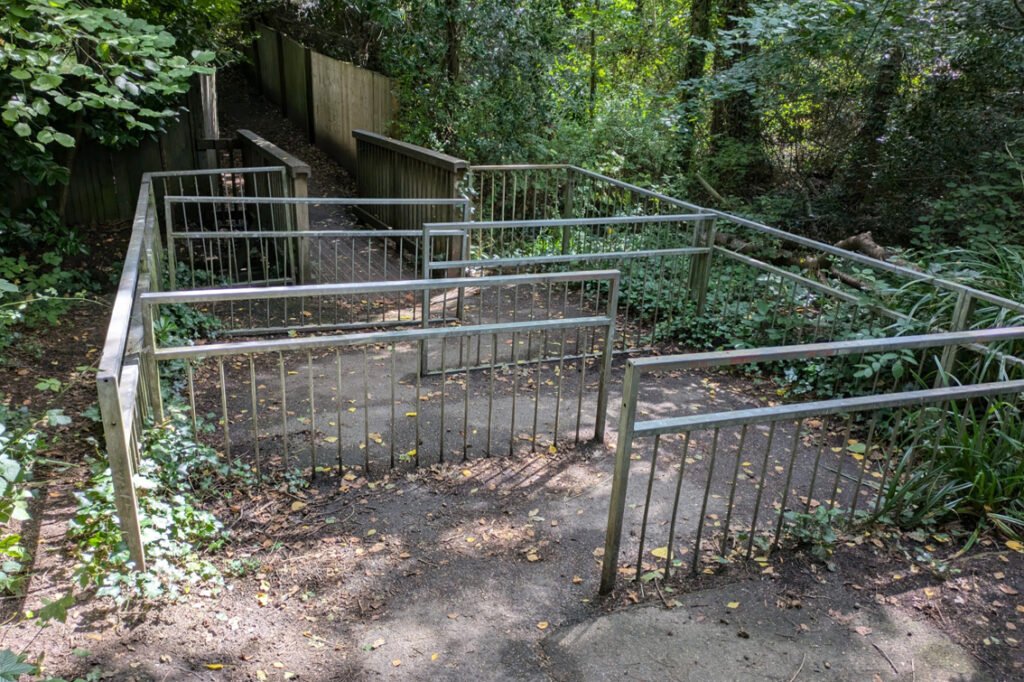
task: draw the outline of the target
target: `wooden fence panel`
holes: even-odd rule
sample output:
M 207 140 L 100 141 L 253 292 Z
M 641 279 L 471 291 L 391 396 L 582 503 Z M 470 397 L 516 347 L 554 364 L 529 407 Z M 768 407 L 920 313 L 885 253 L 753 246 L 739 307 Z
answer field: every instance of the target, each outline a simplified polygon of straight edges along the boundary
M 170 124 L 166 133 L 158 138 L 145 139 L 138 146 L 112 150 L 92 140 L 80 140 L 70 178 L 64 221 L 70 225 L 92 226 L 100 223 L 129 219 L 133 215 L 143 173 L 153 171 L 185 170 L 197 167 L 196 136 L 192 115 L 184 114 L 178 121 Z M 56 207 L 60 188 L 42 189 L 25 184 L 15 184 L 8 203 L 16 209 L 28 206 L 37 197 L 47 198 L 51 207 Z
M 308 133 L 310 106 L 308 95 L 309 86 L 307 68 L 308 64 L 307 49 L 297 42 L 287 36 L 282 36 L 282 54 L 285 109 L 288 118 Z
M 378 73 L 327 57 L 316 52 L 310 52 L 310 73 L 312 104 L 312 117 L 316 143 L 352 173 L 356 172 L 356 145 L 352 135 L 353 131 L 360 129 L 378 133 L 386 133 L 397 108 L 390 79 Z
M 264 95 L 279 105 L 282 103 L 282 91 L 281 54 L 279 49 L 278 36 L 277 32 L 266 26 L 259 24 L 257 46 L 260 82 Z

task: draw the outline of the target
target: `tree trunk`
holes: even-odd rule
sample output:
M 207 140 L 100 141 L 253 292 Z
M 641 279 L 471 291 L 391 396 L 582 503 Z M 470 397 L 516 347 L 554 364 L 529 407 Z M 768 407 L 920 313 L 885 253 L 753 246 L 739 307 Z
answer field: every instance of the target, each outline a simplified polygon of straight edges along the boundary
M 905 53 L 902 47 L 893 45 L 889 48 L 880 60 L 876 76 L 867 99 L 867 106 L 864 116 L 864 122 L 857 134 L 845 176 L 843 198 L 848 208 L 860 208 L 868 196 L 881 154 L 884 136 L 886 132 L 890 113 L 896 101 Z
M 689 21 L 690 30 L 689 35 L 690 41 L 687 48 L 680 75 L 683 82 L 696 80 L 704 76 L 707 54 L 706 43 L 711 40 L 712 0 L 692 0 Z M 694 114 L 687 122 L 688 129 L 683 137 L 680 153 L 681 166 L 688 169 L 692 166 L 694 150 L 696 146 L 696 126 L 699 118 Z M 694 95 L 692 90 L 685 96 L 692 99 Z
M 447 80 L 452 85 L 458 80 L 460 73 L 460 56 L 461 32 L 458 19 L 459 9 L 459 0 L 445 0 L 445 23 L 446 45 L 445 64 Z
M 765 186 L 771 182 L 771 166 L 762 146 L 760 113 L 756 109 L 750 93 L 742 90 L 714 102 L 710 127 L 710 154 L 712 158 L 731 142 L 742 146 L 745 159 L 742 168 L 729 168 L 731 191 L 750 193 L 751 189 Z M 729 31 L 738 27 L 738 19 L 750 17 L 749 0 L 724 0 L 721 11 L 724 16 L 723 30 Z M 726 56 L 720 51 L 715 54 L 714 71 L 719 74 L 750 56 L 754 48 L 744 44 L 736 54 Z

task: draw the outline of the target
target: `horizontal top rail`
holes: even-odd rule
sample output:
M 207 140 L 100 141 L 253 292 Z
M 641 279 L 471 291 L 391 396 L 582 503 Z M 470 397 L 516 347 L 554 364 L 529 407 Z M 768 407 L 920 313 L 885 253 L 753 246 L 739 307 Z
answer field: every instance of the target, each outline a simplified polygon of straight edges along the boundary
M 360 129 L 352 130 L 352 136 L 358 141 L 363 141 L 381 147 L 392 150 L 426 163 L 451 171 L 464 171 L 470 168 L 469 162 L 447 154 L 390 138 L 383 135 Z
M 590 253 L 580 254 L 563 254 L 523 257 L 506 258 L 502 257 L 461 260 L 433 261 L 428 265 L 431 270 L 445 270 L 457 267 L 465 267 L 495 265 L 509 266 L 554 263 L 599 261 L 604 260 L 644 259 L 663 256 L 698 255 L 709 253 L 710 249 L 706 247 L 682 247 L 669 249 Z
M 717 366 L 811 358 L 843 356 L 858 353 L 879 353 L 904 349 L 914 349 L 972 344 L 986 344 L 1002 341 L 1024 339 L 1024 327 L 1007 327 L 972 331 L 945 332 L 941 333 L 796 345 L 753 348 L 630 359 L 629 363 L 641 373 L 712 367 Z
M 306 205 L 341 205 L 352 206 L 375 205 L 389 206 L 396 205 L 427 206 L 451 206 L 470 205 L 470 201 L 465 198 L 363 198 L 341 197 L 250 197 L 220 196 L 165 196 L 165 203 L 188 203 L 197 204 L 208 203 Z
M 260 166 L 239 168 L 237 167 L 191 170 L 167 171 L 144 173 L 143 178 L 186 177 L 214 175 L 237 174 L 247 174 L 261 172 L 278 172 L 282 171 L 283 166 L 279 165 L 275 166 Z
M 265 238 L 294 239 L 342 237 L 361 238 L 419 238 L 423 236 L 422 230 L 415 229 L 371 230 L 350 230 L 343 228 L 329 230 L 311 230 L 295 232 L 269 231 L 265 230 L 251 231 L 237 231 L 225 230 L 204 232 L 200 231 L 170 231 L 171 236 L 176 238 L 200 240 L 223 238 L 227 239 L 244 238 Z M 431 233 L 436 236 L 462 237 L 465 231 L 451 229 Z
M 691 431 L 779 421 L 870 410 L 887 409 L 932 403 L 1024 392 L 1024 380 L 1009 381 L 929 389 L 913 391 L 827 400 L 760 408 L 754 408 L 638 422 L 634 425 L 634 434 L 640 436 L 654 436 Z
M 352 334 L 264 340 L 162 348 L 155 349 L 154 355 L 159 360 L 211 357 L 236 354 L 280 352 L 368 344 L 383 344 L 456 337 L 479 336 L 507 333 L 520 334 L 580 327 L 605 326 L 614 322 L 610 316 L 592 316 L 575 318 L 497 323 L 449 327 L 421 328 L 392 331 L 362 332 Z M 536 360 L 520 359 L 516 364 L 528 364 Z
M 124 265 L 112 309 L 111 318 L 98 367 L 98 380 L 115 382 L 119 379 L 127 346 L 133 306 L 139 281 L 143 246 L 148 223 L 152 218 L 148 210 L 151 189 L 150 174 L 145 174 L 141 183 L 131 235 L 124 261 Z
M 476 287 L 491 287 L 539 283 L 589 281 L 597 280 L 618 281 L 621 274 L 616 270 L 597 270 L 559 273 L 548 273 L 509 275 L 484 278 L 463 277 L 459 278 L 406 280 L 366 283 L 362 282 L 310 285 L 191 290 L 187 291 L 145 293 L 140 297 L 144 303 L 159 305 L 182 303 L 201 303 L 245 300 L 253 298 L 270 299 L 334 295 L 354 295 L 366 293 L 386 293 L 435 290 L 445 288 Z
M 470 171 L 516 171 L 539 170 L 568 170 L 577 168 L 569 164 L 510 164 L 506 165 L 496 164 L 482 164 L 480 165 L 470 165 Z
M 598 226 L 625 224 L 669 223 L 676 222 L 694 222 L 714 218 L 714 216 L 706 213 L 678 214 L 647 216 L 619 216 L 600 218 L 590 217 L 586 218 L 548 219 L 540 219 L 505 221 L 480 221 L 428 223 L 424 227 L 441 229 L 470 226 L 474 229 L 489 229 L 549 227 Z

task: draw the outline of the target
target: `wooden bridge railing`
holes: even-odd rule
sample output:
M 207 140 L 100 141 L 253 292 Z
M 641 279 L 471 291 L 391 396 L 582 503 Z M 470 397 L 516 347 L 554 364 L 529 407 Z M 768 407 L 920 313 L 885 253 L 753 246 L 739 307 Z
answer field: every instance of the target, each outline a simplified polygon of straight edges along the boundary
M 469 167 L 469 162 L 445 154 L 363 130 L 354 130 L 353 135 L 356 141 L 358 159 L 356 177 L 358 193 L 361 197 L 420 198 L 457 198 L 461 196 L 459 188 L 463 178 Z M 453 208 L 428 206 L 382 206 L 373 214 L 365 213 L 364 217 L 379 226 L 401 229 L 420 229 L 424 223 L 467 218 L 452 214 Z

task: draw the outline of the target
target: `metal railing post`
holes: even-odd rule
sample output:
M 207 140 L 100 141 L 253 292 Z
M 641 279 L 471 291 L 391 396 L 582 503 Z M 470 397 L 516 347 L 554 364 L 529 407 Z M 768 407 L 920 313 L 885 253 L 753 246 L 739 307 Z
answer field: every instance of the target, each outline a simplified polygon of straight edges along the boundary
M 611 491 L 600 587 L 599 594 L 608 594 L 615 586 L 626 501 L 633 436 L 633 427 L 636 415 L 639 386 L 639 375 L 631 361 L 627 363 L 623 384 L 621 408 Z
M 604 347 L 602 353 L 596 410 L 594 441 L 604 442 L 608 396 L 614 350 L 616 320 L 620 280 L 618 276 L 610 280 L 609 285 L 610 290 L 606 313 L 609 320 L 605 335 Z
M 692 260 L 689 285 L 691 299 L 696 303 L 696 314 L 699 318 L 704 312 L 711 269 L 711 261 L 715 236 L 714 220 L 702 220 L 696 224 L 694 234 L 693 246 L 707 248 L 708 252 L 697 256 Z
M 131 426 L 123 423 L 122 410 L 117 379 L 113 374 L 101 373 L 97 378 L 98 401 L 102 419 L 107 452 L 111 468 L 115 504 L 122 535 L 129 549 L 130 555 L 137 571 L 146 571 L 146 565 L 138 513 L 138 505 L 133 480 L 134 468 L 129 450 L 129 439 L 126 432 Z
M 950 332 L 963 331 L 967 328 L 969 318 L 973 311 L 976 301 L 967 290 L 961 290 L 958 294 L 952 315 L 949 330 Z M 940 374 L 936 377 L 935 388 L 948 385 L 949 375 L 953 372 L 958 348 L 956 345 L 948 345 L 943 350 L 940 362 Z

